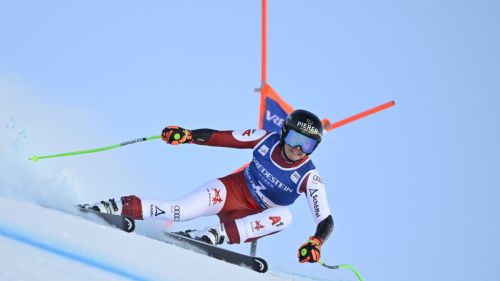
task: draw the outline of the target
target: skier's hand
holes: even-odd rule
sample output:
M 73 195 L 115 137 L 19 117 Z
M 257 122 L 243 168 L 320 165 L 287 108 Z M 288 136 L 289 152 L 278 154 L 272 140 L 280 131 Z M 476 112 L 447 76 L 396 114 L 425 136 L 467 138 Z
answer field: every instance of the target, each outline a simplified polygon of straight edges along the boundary
M 319 238 L 312 236 L 311 236 L 307 242 L 301 245 L 301 246 L 298 251 L 298 256 L 300 264 L 301 263 L 307 262 L 312 263 L 319 262 L 322 242 Z
M 169 126 L 165 128 L 164 128 L 161 135 L 163 141 L 164 141 L 169 144 L 175 145 L 179 144 L 190 143 L 192 142 L 192 135 L 191 131 L 177 126 Z

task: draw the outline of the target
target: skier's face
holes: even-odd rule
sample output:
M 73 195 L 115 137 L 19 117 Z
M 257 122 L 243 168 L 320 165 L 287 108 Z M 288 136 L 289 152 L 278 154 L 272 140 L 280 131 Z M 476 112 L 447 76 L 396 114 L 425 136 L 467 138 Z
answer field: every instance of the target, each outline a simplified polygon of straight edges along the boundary
M 284 151 L 286 155 L 286 156 L 289 160 L 296 161 L 300 160 L 306 156 L 306 154 L 301 150 L 300 146 L 298 146 L 292 147 L 285 143 L 284 147 Z

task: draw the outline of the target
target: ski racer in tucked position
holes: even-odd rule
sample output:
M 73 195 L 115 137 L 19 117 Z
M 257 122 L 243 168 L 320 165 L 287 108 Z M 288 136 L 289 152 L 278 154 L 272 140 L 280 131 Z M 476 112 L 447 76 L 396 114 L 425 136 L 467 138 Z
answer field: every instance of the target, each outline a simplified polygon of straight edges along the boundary
M 247 167 L 240 171 L 208 182 L 183 198 L 173 201 L 160 199 L 142 198 L 133 195 L 121 197 L 120 200 L 111 199 L 87 206 L 97 211 L 129 217 L 140 220 L 159 219 L 169 221 L 187 221 L 201 216 L 218 215 L 220 223 L 201 230 L 188 230 L 184 232 L 186 236 L 213 244 L 249 242 L 279 232 L 291 224 L 292 216 L 286 206 L 291 205 L 300 195 L 304 194 L 317 227 L 315 233 L 299 248 L 298 257 L 300 262 L 319 262 L 321 247 L 333 230 L 333 221 L 327 201 L 326 191 L 321 178 L 309 156 L 322 140 L 323 127 L 318 117 L 312 113 L 305 110 L 295 110 L 287 118 L 283 126 L 281 134 L 267 132 L 263 130 L 229 131 L 220 131 L 209 129 L 189 130 L 175 126 L 166 127 L 162 132 L 162 139 L 170 145 L 193 144 L 224 147 L 253 149 L 253 158 Z

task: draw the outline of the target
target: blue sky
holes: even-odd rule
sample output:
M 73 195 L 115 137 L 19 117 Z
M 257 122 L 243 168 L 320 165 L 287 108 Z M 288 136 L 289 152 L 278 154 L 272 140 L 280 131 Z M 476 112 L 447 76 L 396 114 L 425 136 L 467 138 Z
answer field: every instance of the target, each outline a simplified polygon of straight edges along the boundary
M 396 100 L 397 106 L 329 133 L 312 157 L 327 186 L 330 204 L 336 223 L 334 234 L 323 248 L 323 259 L 329 263 L 348 263 L 356 265 L 366 280 L 478 280 L 489 278 L 500 262 L 499 189 L 500 139 L 499 135 L 500 45 L 500 3 L 496 1 L 268 1 L 268 82 L 294 107 L 307 109 L 335 121 L 390 100 Z M 13 183 L 20 188 L 1 192 L 8 195 L 27 193 L 32 200 L 53 202 L 52 198 L 91 202 L 108 197 L 129 194 L 170 198 L 178 198 L 208 180 L 225 175 L 250 159 L 250 151 L 194 146 L 170 147 L 158 141 L 94 155 L 42 161 L 34 165 L 24 159 L 34 154 L 48 154 L 108 145 L 139 137 L 159 134 L 165 125 L 181 125 L 187 128 L 244 129 L 257 126 L 259 95 L 252 90 L 260 85 L 260 1 L 21 1 L 2 2 L 0 14 L 0 122 L 3 131 L 2 152 L 9 161 L 2 161 L 2 183 Z M 295 221 L 288 230 L 260 242 L 258 252 L 275 267 L 318 278 L 354 280 L 350 273 L 329 271 L 319 266 L 299 265 L 296 261 L 296 248 L 315 231 L 305 200 L 300 198 L 291 208 Z M 204 225 L 210 218 L 186 223 L 185 227 Z

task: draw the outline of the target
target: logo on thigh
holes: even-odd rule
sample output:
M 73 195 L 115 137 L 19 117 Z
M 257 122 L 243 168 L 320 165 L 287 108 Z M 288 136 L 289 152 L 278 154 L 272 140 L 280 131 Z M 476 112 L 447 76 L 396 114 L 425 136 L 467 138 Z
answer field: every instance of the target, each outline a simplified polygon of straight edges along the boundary
M 150 215 L 151 217 L 155 216 L 155 217 L 160 215 L 165 214 L 165 211 L 159 208 L 158 206 L 151 204 L 150 207 Z
M 281 217 L 279 216 L 271 216 L 270 215 L 269 220 L 271 220 L 273 226 L 279 227 L 285 224 L 281 221 Z
M 173 214 L 174 221 L 180 221 L 181 211 L 181 209 L 179 205 L 174 205 L 173 207 L 172 205 L 172 209 L 174 216 Z
M 209 206 L 212 206 L 217 204 L 221 204 L 223 201 L 223 200 L 220 193 L 221 193 L 221 190 L 216 188 L 211 188 L 212 192 L 208 189 L 207 189 L 209 197 Z
M 259 231 L 265 228 L 266 227 L 259 222 L 261 221 L 256 221 L 252 222 L 256 225 L 254 227 L 252 223 L 252 231 Z
M 215 195 L 212 200 L 212 201 L 214 205 L 219 203 L 223 203 L 221 202 L 223 201 L 220 194 L 221 190 L 219 189 L 214 188 L 212 189 L 215 193 Z

